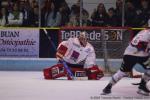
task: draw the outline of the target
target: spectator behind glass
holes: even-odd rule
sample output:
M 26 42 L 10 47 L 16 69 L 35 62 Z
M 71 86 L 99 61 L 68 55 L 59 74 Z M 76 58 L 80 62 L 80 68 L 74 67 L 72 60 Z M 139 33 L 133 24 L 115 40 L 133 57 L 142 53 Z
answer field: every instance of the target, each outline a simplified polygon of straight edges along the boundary
M 38 2 L 38 0 L 31 0 L 30 2 L 31 8 L 33 8 L 38 5 L 39 5 Z
M 136 23 L 138 19 L 137 18 L 136 10 L 134 6 L 131 1 L 127 1 L 126 3 L 125 10 L 125 26 L 134 27 L 138 26 L 137 25 L 137 23 Z
M 61 8 L 60 6 L 59 10 L 62 16 L 61 23 L 60 27 L 61 26 L 66 26 L 69 21 L 70 9 L 68 6 L 69 5 L 65 2 L 62 2 L 61 4 Z
M 90 26 L 91 25 L 91 21 L 89 19 L 89 14 L 87 10 L 83 8 L 82 9 L 82 26 Z M 80 4 L 81 0 L 78 0 L 77 3 L 77 7 L 78 5 L 80 10 Z M 80 17 L 78 17 L 79 22 L 80 21 Z M 80 14 L 79 13 L 79 15 L 80 15 Z
M 89 13 L 87 11 L 83 10 L 82 13 L 82 26 L 91 26 L 91 21 L 89 19 Z
M 122 0 L 116 0 L 116 9 L 115 9 L 117 20 L 117 26 L 122 26 L 122 12 L 123 4 Z
M 38 0 L 32 0 L 31 2 L 30 0 L 31 10 L 30 18 L 31 20 L 31 26 L 35 27 L 39 26 L 39 5 L 37 1 Z
M 23 13 L 20 11 L 18 3 L 15 2 L 13 7 L 12 11 L 8 13 L 8 26 L 21 26 L 23 22 Z
M 71 12 L 68 24 L 68 26 L 79 26 L 80 22 L 79 24 L 79 18 L 78 20 L 80 9 L 77 5 L 73 5 L 71 8 Z
M 4 8 L 0 8 L 0 26 L 5 26 L 6 24 L 6 9 Z
M 106 26 L 107 25 L 108 15 L 106 11 L 105 7 L 103 3 L 99 3 L 99 6 L 98 4 L 97 9 L 95 9 L 91 16 L 92 21 L 92 25 L 95 26 Z
M 54 3 L 55 7 L 55 9 L 59 10 L 62 6 L 62 4 L 66 2 L 65 0 L 49 0 L 52 1 Z
M 113 8 L 109 8 L 108 11 L 108 17 L 107 26 L 117 26 L 117 18 L 115 14 L 115 9 L 112 7 Z
M 33 21 L 32 26 L 38 27 L 39 25 L 39 8 L 37 4 L 33 9 L 33 19 L 32 23 Z
M 41 9 L 41 25 L 42 27 L 46 26 L 45 18 L 45 14 L 48 13 L 51 8 L 51 2 L 53 1 L 49 0 L 45 0 L 43 4 L 42 2 Z
M 150 11 L 149 2 L 150 4 L 149 0 L 141 0 L 141 5 L 140 9 L 137 10 L 137 16 L 138 14 L 137 18 L 138 17 L 137 23 L 138 21 L 137 25 L 138 23 L 138 27 L 147 27 L 147 23 L 150 15 Z
M 77 3 L 76 2 L 73 6 L 72 4 L 70 17 L 69 21 L 68 26 L 80 26 L 80 0 L 78 0 Z M 83 8 L 82 9 L 82 26 L 89 26 L 90 24 L 90 22 L 88 18 L 89 17 L 89 13 L 87 12 L 88 11 Z
M 23 22 L 22 26 L 26 27 L 33 26 L 33 19 L 34 21 L 33 16 L 34 18 L 33 12 L 33 8 L 31 6 L 31 2 L 30 4 L 29 0 L 25 0 L 27 1 L 20 1 L 20 8 L 23 14 Z
M 53 2 L 51 2 L 50 9 L 48 9 L 47 13 L 46 11 L 44 18 L 45 16 L 45 26 L 49 27 L 53 27 L 60 26 L 61 22 L 61 17 L 62 17 L 59 11 L 58 12 L 56 8 L 55 7 L 55 6 Z

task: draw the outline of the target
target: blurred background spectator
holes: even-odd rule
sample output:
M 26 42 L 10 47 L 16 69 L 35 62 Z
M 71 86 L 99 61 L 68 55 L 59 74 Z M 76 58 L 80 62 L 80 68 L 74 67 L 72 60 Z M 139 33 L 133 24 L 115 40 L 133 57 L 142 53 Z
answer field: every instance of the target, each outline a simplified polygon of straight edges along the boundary
M 18 3 L 19 2 L 14 2 L 13 4 L 12 11 L 11 9 L 8 13 L 8 26 L 22 26 L 23 20 L 23 13 L 21 12 L 19 7 L 20 7 Z
M 150 4 L 149 0 L 141 0 L 140 4 L 140 8 L 137 10 L 137 14 L 138 20 L 136 20 L 137 22 L 137 26 L 140 27 L 147 27 L 148 25 L 147 24 L 150 14 L 150 9 L 149 2 Z
M 53 27 L 60 26 L 61 22 L 61 17 L 62 17 L 58 9 L 57 9 L 55 4 L 53 3 L 55 2 L 51 2 L 51 6 L 50 4 L 51 7 L 47 13 L 46 11 L 44 18 L 45 16 L 46 26 L 50 27 Z
M 44 21 L 44 24 L 42 24 L 46 27 L 57 27 L 61 25 L 61 17 L 62 17 L 59 11 L 59 10 L 56 5 L 55 2 L 54 2 L 51 0 L 46 0 L 45 3 L 45 4 L 42 10 L 42 17 L 43 17 L 45 18 L 41 21 Z
M 46 26 L 45 17 L 45 13 L 47 13 L 49 11 L 51 4 L 52 1 L 50 0 L 45 0 L 43 4 L 42 2 L 41 11 L 41 16 L 40 14 L 41 18 L 41 21 L 40 19 L 41 25 L 42 27 Z
M 113 8 L 109 8 L 108 11 L 108 17 L 107 26 L 115 26 L 113 27 L 117 26 L 117 18 L 115 13 L 115 9 L 112 7 Z
M 136 20 L 138 20 L 136 10 L 134 6 L 131 1 L 127 1 L 125 7 L 125 26 L 134 27 L 138 26 L 137 25 Z
M 77 4 L 73 4 L 75 5 L 72 5 L 70 14 L 69 19 L 68 27 L 69 26 L 79 26 L 80 24 L 79 18 L 80 14 L 80 6 Z
M 87 10 L 82 7 L 81 9 L 80 7 L 81 5 L 80 6 L 80 2 L 82 5 L 81 0 L 77 0 L 77 2 L 71 6 L 71 10 L 70 17 L 69 21 L 68 26 L 80 26 L 82 21 L 82 26 L 90 26 L 91 24 L 90 20 L 89 19 L 89 14 Z M 83 15 L 80 15 L 80 9 L 82 10 L 81 13 Z M 81 20 L 80 18 L 81 16 Z
M 5 26 L 13 26 L 34 27 L 51 27 L 70 26 L 116 26 L 143 27 L 147 27 L 148 25 L 148 21 L 150 18 L 150 0 L 100 0 L 102 1 L 96 0 L 46 0 L 0 0 L 0 6 L 1 14 L 0 18 L 1 22 L 3 17 L 4 19 L 4 15 L 5 15 Z M 16 16 L 18 16 L 16 23 L 12 17 L 12 15 L 16 17 Z M 19 14 L 15 13 L 18 12 L 13 9 L 18 9 Z M 2 13 L 4 9 L 5 7 L 5 14 Z M 13 7 L 17 5 L 17 7 L 15 8 Z M 21 19 L 21 15 L 22 17 L 24 19 Z M 81 13 L 80 9 L 82 9 Z M 82 6 L 82 8 L 79 7 Z
M 35 5 L 33 9 L 33 13 L 32 26 L 37 27 L 39 26 L 39 6 L 37 5 Z
M 122 13 L 123 7 L 123 1 L 121 0 L 116 0 L 116 9 L 115 9 L 117 21 L 117 26 L 122 26 L 122 22 L 121 24 L 122 20 L 122 16 L 123 12 Z
M 5 26 L 6 24 L 6 19 L 7 21 L 6 16 L 6 9 L 4 8 L 0 8 L 0 26 Z
M 31 7 L 31 2 L 30 4 L 29 0 L 25 0 L 27 1 L 21 1 L 19 2 L 20 6 L 20 9 L 23 14 L 23 21 L 22 26 L 25 27 L 29 26 L 33 26 L 33 19 L 34 21 L 33 17 L 34 19 L 33 10 L 34 8 Z
M 65 2 L 67 1 L 65 1 L 61 3 L 59 10 L 62 17 L 61 19 L 61 23 L 60 26 L 66 26 L 67 25 L 69 21 L 70 9 L 68 6 L 69 5 Z
M 106 26 L 107 24 L 108 19 L 108 15 L 106 11 L 105 7 L 103 3 L 99 3 L 97 7 L 97 9 L 95 9 L 91 16 L 92 21 L 92 25 L 95 26 Z

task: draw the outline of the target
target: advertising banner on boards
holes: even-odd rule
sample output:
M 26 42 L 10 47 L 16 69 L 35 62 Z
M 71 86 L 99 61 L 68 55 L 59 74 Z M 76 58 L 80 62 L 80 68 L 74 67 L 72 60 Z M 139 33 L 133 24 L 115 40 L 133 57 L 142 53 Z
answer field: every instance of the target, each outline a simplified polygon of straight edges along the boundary
M 110 28 L 104 27 L 81 27 L 83 28 L 78 27 L 74 28 L 69 28 L 65 27 L 60 30 L 61 35 L 61 39 L 62 41 L 66 40 L 71 37 L 78 37 L 81 31 L 85 31 L 89 42 L 92 44 L 95 50 L 97 58 L 103 58 L 104 56 L 104 52 L 107 52 L 109 58 L 120 58 L 124 55 L 123 54 L 125 48 L 128 44 L 130 40 L 131 36 L 131 31 L 127 28 L 108 27 Z
M 0 29 L 0 57 L 13 57 L 11 58 L 20 57 L 25 57 L 23 58 L 30 57 L 39 57 L 39 29 L 23 29 L 25 28 L 19 29 L 21 28 L 12 29 L 8 28 L 10 29 L 4 28 L 6 29 Z

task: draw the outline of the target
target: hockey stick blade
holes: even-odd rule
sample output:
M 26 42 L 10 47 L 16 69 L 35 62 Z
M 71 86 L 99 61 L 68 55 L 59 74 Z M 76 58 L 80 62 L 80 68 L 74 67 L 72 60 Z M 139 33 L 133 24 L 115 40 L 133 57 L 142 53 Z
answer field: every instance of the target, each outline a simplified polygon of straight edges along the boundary
M 132 85 L 140 85 L 140 83 L 132 83 Z

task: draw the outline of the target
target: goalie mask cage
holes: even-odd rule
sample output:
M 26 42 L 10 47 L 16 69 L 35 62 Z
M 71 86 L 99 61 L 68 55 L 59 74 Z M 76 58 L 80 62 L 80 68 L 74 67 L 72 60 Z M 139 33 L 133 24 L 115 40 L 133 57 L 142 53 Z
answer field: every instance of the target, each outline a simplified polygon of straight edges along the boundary
M 77 37 L 81 31 L 85 31 L 87 34 L 88 40 L 94 47 L 96 54 L 96 58 L 99 60 L 97 61 L 102 61 L 101 65 L 99 66 L 103 66 L 106 73 L 112 73 L 117 71 L 121 64 L 121 59 L 122 59 L 125 48 L 127 47 L 129 42 L 133 36 L 133 32 L 132 32 L 131 28 L 127 27 L 68 27 L 63 27 L 62 29 L 61 27 L 60 34 L 61 34 L 60 37 L 61 40 L 59 41 L 63 41 L 66 40 L 71 37 Z

